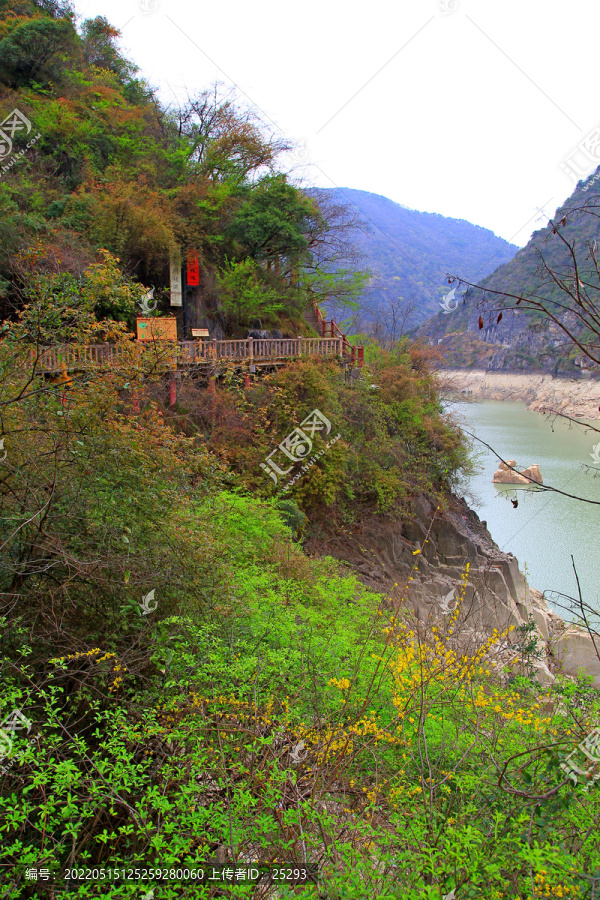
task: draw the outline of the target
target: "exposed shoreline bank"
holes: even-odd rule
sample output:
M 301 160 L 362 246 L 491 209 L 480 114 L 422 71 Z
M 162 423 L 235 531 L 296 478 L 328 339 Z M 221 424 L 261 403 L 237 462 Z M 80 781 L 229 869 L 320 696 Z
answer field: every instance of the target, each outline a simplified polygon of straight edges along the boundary
M 577 418 L 600 419 L 600 380 L 584 379 L 579 381 L 563 378 L 555 378 L 547 374 L 527 374 L 500 372 L 472 369 L 449 369 L 436 372 L 440 391 L 444 394 L 456 394 L 478 400 L 508 400 L 525 403 L 533 411 L 555 411 Z

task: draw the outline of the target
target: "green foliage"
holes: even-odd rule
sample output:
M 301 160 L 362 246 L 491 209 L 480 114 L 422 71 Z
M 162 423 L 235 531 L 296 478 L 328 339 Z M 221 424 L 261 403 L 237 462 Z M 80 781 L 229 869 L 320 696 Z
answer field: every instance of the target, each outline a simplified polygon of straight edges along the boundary
M 8 287 L 0 292 L 0 317 L 11 315 L 35 287 L 36 275 L 67 271 L 78 279 L 104 248 L 118 259 L 123 273 L 135 273 L 140 282 L 154 286 L 160 300 L 169 289 L 169 257 L 176 247 L 199 251 L 205 306 L 214 322 L 229 319 L 233 332 L 259 317 L 277 322 L 276 313 L 289 328 L 312 297 L 340 296 L 354 303 L 365 282 L 357 272 L 328 274 L 311 270 L 313 249 L 338 238 L 316 203 L 278 171 L 279 155 L 289 147 L 222 85 L 201 92 L 177 110 L 164 109 L 149 85 L 135 77 L 136 68 L 117 48 L 118 31 L 101 15 L 84 21 L 78 36 L 69 7 L 59 2 L 36 4 L 23 0 L 21 16 L 0 9 L 0 81 L 7 89 L 7 99 L 30 119 L 40 138 L 12 161 L 0 180 L 0 284 Z M 113 310 L 100 303 L 95 314 L 132 322 L 126 303 Z M 33 266 L 22 266 L 18 252 L 38 249 Z M 16 135 L 14 151 L 25 149 L 30 135 Z M 241 265 L 237 278 L 233 267 Z
M 233 190 L 247 183 L 249 174 L 273 169 L 278 154 L 288 147 L 287 142 L 278 139 L 266 129 L 256 110 L 240 106 L 234 92 L 217 83 L 212 88 L 204 90 L 190 99 L 179 113 L 180 130 L 186 141 L 188 165 L 195 178 L 226 186 Z
M 207 551 L 200 534 L 193 555 L 187 552 L 193 521 L 191 503 L 215 485 L 223 468 L 194 440 L 172 432 L 151 404 L 140 419 L 128 416 L 132 386 L 137 387 L 144 374 L 150 382 L 165 363 L 150 346 L 138 356 L 123 338 L 121 324 L 108 321 L 96 323 L 92 310 L 107 271 L 99 266 L 91 275 L 86 298 L 55 283 L 26 309 L 19 322 L 5 327 L 0 349 L 0 427 L 6 452 L 0 486 L 0 527 L 3 536 L 0 564 L 0 589 L 5 597 L 18 594 L 20 601 L 14 624 L 37 622 L 29 646 L 46 655 L 52 617 L 73 617 L 65 633 L 59 632 L 57 649 L 71 648 L 82 640 L 136 643 L 139 638 L 141 597 L 158 589 L 164 611 L 176 605 L 181 581 L 186 582 L 187 603 L 203 606 Z M 35 344 L 53 328 L 65 342 L 80 343 L 100 329 L 122 348 L 118 373 L 99 368 L 73 378 L 65 371 L 48 380 L 38 372 L 42 366 Z
M 95 19 L 84 21 L 82 29 L 82 54 L 87 65 L 114 72 L 121 81 L 125 81 L 136 71 L 136 67 L 124 60 L 115 45 L 115 39 L 119 36 L 119 32 L 111 26 L 106 18 L 98 15 Z
M 59 80 L 66 65 L 67 55 L 77 46 L 77 36 L 69 18 L 61 18 L 57 20 L 41 17 L 20 23 L 5 37 L 0 41 L 0 78 L 14 88 L 46 86 L 55 80 Z
M 337 363 L 313 360 L 297 362 L 258 381 L 250 394 L 236 387 L 224 393 L 222 403 L 236 412 L 236 427 L 229 432 L 201 417 L 197 423 L 207 433 L 210 447 L 219 455 L 223 454 L 246 485 L 263 496 L 282 490 L 312 517 L 360 518 L 366 510 L 391 513 L 399 518 L 409 513 L 413 499 L 422 492 L 439 497 L 469 463 L 458 432 L 444 420 L 429 375 L 414 372 L 417 356 L 412 357 L 406 343 L 394 353 L 373 353 L 370 364 L 364 367 L 359 380 L 351 384 L 342 381 Z M 280 453 L 273 458 L 282 470 L 291 469 L 287 475 L 279 477 L 277 486 L 264 475 L 259 464 L 316 408 L 331 422 L 331 432 L 316 431 L 308 456 L 295 466 Z
M 14 630 L 10 672 L 3 686 L 3 709 L 21 708 L 32 722 L 31 745 L 17 735 L 8 759 L 0 799 L 2 841 L 0 879 L 8 899 L 33 894 L 22 879 L 25 867 L 140 867 L 195 868 L 224 854 L 232 863 L 319 860 L 319 885 L 283 890 L 283 896 L 346 898 L 440 898 L 454 889 L 473 900 L 513 900 L 517 897 L 583 897 L 600 859 L 590 822 L 599 813 L 599 792 L 580 793 L 569 784 L 542 801 L 534 798 L 560 784 L 559 763 L 575 741 L 569 711 L 539 712 L 553 700 L 538 689 L 505 688 L 485 673 L 485 647 L 458 656 L 449 631 L 418 637 L 408 616 L 391 614 L 377 597 L 330 559 L 308 560 L 271 508 L 256 501 L 225 493 L 196 505 L 189 547 L 199 534 L 224 552 L 222 580 L 207 592 L 216 605 L 176 612 L 157 610 L 155 620 L 142 623 L 136 646 L 151 654 L 152 664 L 141 673 L 123 665 L 123 646 L 100 644 L 67 654 L 47 647 L 44 666 L 29 653 L 27 630 Z M 128 897 L 141 886 L 87 882 L 76 889 L 78 897 Z M 173 882 L 160 888 L 161 897 L 209 897 L 214 887 Z M 582 730 L 589 726 L 598 710 L 597 697 L 580 712 Z M 251 886 L 232 888 L 232 896 L 258 896 Z M 497 783 L 500 770 L 510 782 Z
M 300 537 L 304 531 L 308 521 L 308 517 L 304 514 L 293 500 L 284 500 L 277 501 L 276 508 L 280 511 L 282 518 L 285 523 L 292 531 L 292 533 L 296 539 Z
M 246 200 L 237 210 L 227 232 L 248 254 L 252 259 L 269 261 L 281 257 L 292 259 L 302 258 L 308 250 L 308 241 L 305 233 L 309 220 L 318 213 L 311 201 L 302 195 L 281 175 L 263 177 L 256 185 L 247 186 L 241 196 Z
M 337 304 L 343 306 L 346 314 L 359 308 L 359 302 L 363 298 L 369 282 L 369 273 L 365 271 L 357 271 L 344 268 L 340 268 L 333 271 L 326 271 L 319 269 L 313 271 L 301 270 L 298 281 L 299 287 L 315 300 L 319 306 L 327 306 L 334 297 Z M 342 331 L 349 331 L 353 323 L 349 322 L 337 322 Z
M 31 300 L 20 313 L 18 322 L 8 329 L 9 340 L 22 340 L 36 344 L 92 343 L 125 336 L 124 323 L 132 324 L 135 313 L 135 305 L 145 291 L 141 286 L 130 282 L 123 276 L 118 267 L 118 260 L 106 251 L 102 251 L 102 262 L 91 265 L 79 280 L 67 273 L 52 275 L 36 275 L 32 280 L 27 292 Z
M 481 648 L 462 645 L 460 618 L 435 630 L 404 612 L 402 595 L 380 597 L 334 559 L 308 556 L 298 541 L 384 513 L 400 522 L 422 492 L 440 503 L 468 460 L 460 435 L 443 417 L 423 351 L 402 341 L 388 354 L 371 345 L 359 382 L 346 383 L 338 363 L 303 359 L 244 387 L 232 371 L 214 394 L 186 383 L 178 408 L 166 410 L 164 377 L 172 368 L 173 347 L 132 345 L 126 331 L 145 288 L 123 273 L 160 287 L 169 279 L 165 259 L 176 244 L 199 248 L 206 279 L 219 285 L 223 303 L 237 323 L 293 310 L 311 293 L 333 290 L 355 297 L 361 276 L 311 271 L 311 251 L 327 232 L 320 209 L 274 170 L 279 145 L 230 100 L 206 92 L 175 115 L 168 115 L 116 48 L 116 33 L 102 17 L 86 23 L 80 40 L 62 0 L 23 1 L 18 17 L 7 4 L 0 5 L 0 55 L 11 100 L 29 115 L 43 137 L 0 184 L 0 285 L 18 310 L 3 322 L 0 359 L 0 643 L 3 659 L 0 722 L 18 708 L 30 720 L 29 733 L 0 738 L 0 889 L 7 900 L 37 895 L 39 886 L 25 882 L 24 868 L 194 866 L 214 861 L 318 863 L 319 886 L 260 888 L 261 897 L 439 899 L 453 889 L 474 900 L 583 896 L 583 886 L 600 864 L 591 822 L 599 816 L 599 793 L 561 784 L 560 762 L 599 717 L 598 699 L 587 684 L 561 680 L 546 694 L 525 678 L 502 683 L 486 668 L 497 634 Z M 332 425 L 312 435 L 311 459 L 290 489 L 276 495 L 260 464 L 316 408 Z M 77 897 L 139 897 L 140 885 L 89 881 L 70 888 Z M 87 344 L 107 342 L 115 352 L 109 367 L 102 354 L 83 371 L 66 369 Z M 215 887 L 174 882 L 155 887 L 163 898 L 215 896 Z M 516 641 L 522 668 L 534 652 L 526 628 Z M 228 896 L 259 896 L 256 887 L 234 886 Z
M 289 896 L 437 898 L 455 886 L 476 900 L 524 895 L 530 879 L 577 898 L 581 877 L 598 866 L 598 850 L 581 823 L 597 813 L 598 797 L 560 784 L 558 747 L 569 750 L 596 717 L 599 701 L 580 692 L 576 730 L 566 709 L 542 717 L 540 689 L 528 682 L 496 683 L 485 668 L 491 643 L 459 652 L 452 621 L 443 632 L 417 627 L 410 615 L 390 612 L 392 600 L 373 593 L 332 559 L 310 559 L 295 539 L 333 510 L 339 517 L 382 509 L 406 510 L 418 490 L 441 491 L 461 457 L 460 439 L 442 420 L 422 354 L 405 344 L 374 359 L 364 382 L 346 387 L 335 364 L 304 361 L 275 373 L 246 394 L 233 381 L 215 400 L 210 417 L 219 422 L 225 405 L 239 458 L 210 432 L 185 437 L 144 394 L 170 359 L 155 358 L 153 348 L 130 354 L 119 323 L 94 319 L 97 302 L 116 305 L 131 296 L 127 283 L 113 283 L 115 261 L 107 254 L 78 293 L 67 276 L 40 281 L 40 295 L 15 324 L 6 323 L 0 349 L 0 414 L 5 453 L 0 482 L 0 643 L 5 662 L 0 699 L 3 719 L 17 708 L 32 722 L 30 735 L 13 734 L 0 775 L 0 883 L 8 899 L 34 894 L 24 880 L 24 868 L 156 866 L 193 869 L 224 853 L 229 861 L 319 861 L 319 885 L 289 889 Z M 260 501 L 241 492 L 256 480 L 263 446 L 269 448 L 317 406 L 343 436 L 326 449 L 324 435 L 315 433 L 315 451 L 325 450 L 289 497 Z M 96 327 L 112 334 L 122 353 L 118 368 L 49 380 L 38 374 L 32 338 L 41 328 L 78 344 Z M 77 886 L 78 897 L 130 897 L 140 886 L 91 882 Z M 213 888 L 176 882 L 160 887 L 165 897 L 209 897 Z M 239 473 L 237 493 L 222 487 L 250 447 L 256 469 Z M 131 390 L 136 389 L 142 410 L 131 415 Z M 255 896 L 254 887 L 235 887 L 238 896 Z M 506 764 L 511 791 L 497 779 Z M 548 803 L 525 800 L 552 791 Z M 510 765 L 525 752 L 531 763 Z
M 531 614 L 527 623 L 517 627 L 516 631 L 517 639 L 515 643 L 515 647 L 519 652 L 524 667 L 524 671 L 529 678 L 533 679 L 535 672 L 534 663 L 543 657 L 544 653 L 544 649 L 540 646 L 535 619 Z
M 268 287 L 261 278 L 261 271 L 252 259 L 245 259 L 240 262 L 228 261 L 223 271 L 218 277 L 219 298 L 225 312 L 237 326 L 249 326 L 257 317 L 265 322 L 276 321 L 276 313 L 284 308 L 284 303 L 278 302 L 276 290 Z
M 92 309 L 97 320 L 111 319 L 117 321 L 124 321 L 132 324 L 136 310 L 136 306 L 143 292 L 138 285 L 133 284 L 124 277 L 118 266 L 118 260 L 113 257 L 106 251 L 101 251 L 102 262 L 94 264 L 87 269 L 84 276 L 84 282 L 81 292 L 81 300 Z

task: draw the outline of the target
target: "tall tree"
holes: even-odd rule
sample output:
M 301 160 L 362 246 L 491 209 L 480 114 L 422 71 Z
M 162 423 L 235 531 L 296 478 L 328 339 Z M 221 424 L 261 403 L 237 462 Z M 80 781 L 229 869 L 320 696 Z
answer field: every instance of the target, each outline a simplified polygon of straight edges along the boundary
M 117 75 L 122 82 L 126 82 L 139 68 L 125 59 L 116 46 L 116 41 L 120 36 L 120 32 L 111 25 L 105 17 L 98 16 L 93 19 L 84 21 L 82 32 L 82 53 L 85 63 L 89 66 L 93 66 L 110 71 Z
M 265 176 L 258 183 L 246 186 L 240 193 L 241 203 L 234 215 L 227 232 L 238 244 L 243 252 L 255 260 L 270 263 L 276 260 L 285 259 L 290 269 L 293 264 L 306 257 L 309 247 L 309 228 L 311 220 L 319 215 L 312 201 L 287 182 L 286 175 L 278 174 Z
M 219 83 L 188 100 L 177 116 L 179 133 L 187 143 L 190 169 L 195 175 L 218 181 L 232 181 L 238 185 L 262 170 L 273 171 L 275 162 L 279 154 L 290 147 L 289 143 L 273 135 L 261 120 L 255 110 L 245 109 L 237 99 L 233 90 L 227 90 Z
M 41 17 L 28 21 L 22 22 L 0 41 L 0 78 L 13 88 L 32 86 L 37 83 L 45 84 L 59 80 L 61 72 L 65 66 L 65 58 L 76 46 L 78 39 L 70 18 L 53 19 L 48 17 Z

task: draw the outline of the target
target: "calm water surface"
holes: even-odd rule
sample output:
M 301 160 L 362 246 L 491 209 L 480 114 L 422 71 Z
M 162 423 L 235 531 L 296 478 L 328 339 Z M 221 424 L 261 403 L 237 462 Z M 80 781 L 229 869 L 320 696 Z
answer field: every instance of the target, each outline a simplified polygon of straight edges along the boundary
M 595 605 L 600 599 L 600 507 L 546 492 L 512 489 L 492 484 L 492 477 L 499 464 L 494 453 L 473 440 L 477 471 L 470 481 L 466 499 L 487 524 L 493 538 L 500 548 L 515 555 L 522 570 L 526 571 L 530 585 L 541 591 L 559 591 L 575 597 L 577 589 L 570 556 L 574 558 L 584 599 Z M 464 428 L 493 447 L 503 459 L 515 459 L 520 469 L 535 463 L 539 465 L 545 483 L 574 495 L 600 501 L 600 478 L 584 470 L 585 463 L 595 466 L 591 455 L 600 438 L 600 434 L 574 427 L 561 420 L 550 422 L 543 415 L 528 410 L 524 404 L 504 401 L 484 401 L 471 403 L 448 403 L 445 408 L 454 414 Z M 518 498 L 518 508 L 513 508 L 511 498 Z

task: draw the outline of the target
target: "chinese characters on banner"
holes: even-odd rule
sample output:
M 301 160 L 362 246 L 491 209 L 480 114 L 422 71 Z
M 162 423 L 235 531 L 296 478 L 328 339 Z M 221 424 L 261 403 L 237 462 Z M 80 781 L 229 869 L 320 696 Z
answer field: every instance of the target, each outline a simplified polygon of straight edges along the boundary
M 186 280 L 187 286 L 200 286 L 199 254 L 197 250 L 189 250 L 187 254 L 187 278 Z

